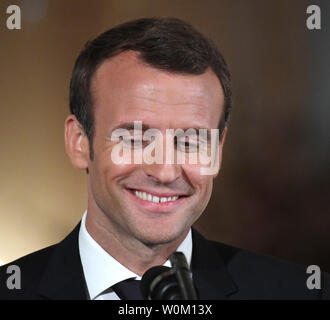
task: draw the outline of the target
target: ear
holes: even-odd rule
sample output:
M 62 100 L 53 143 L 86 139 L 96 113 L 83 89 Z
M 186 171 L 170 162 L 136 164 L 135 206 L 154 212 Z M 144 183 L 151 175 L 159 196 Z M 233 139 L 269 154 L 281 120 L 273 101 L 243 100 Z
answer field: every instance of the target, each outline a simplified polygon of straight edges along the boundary
M 225 142 L 227 131 L 227 127 L 226 125 L 221 135 L 219 143 L 218 152 L 219 169 L 216 174 L 215 174 L 213 178 L 215 179 L 218 175 L 220 171 L 222 162 L 222 158 L 223 148 Z
M 85 133 L 81 125 L 77 119 L 74 115 L 71 115 L 66 118 L 65 123 L 65 143 L 66 151 L 74 167 L 81 169 L 87 169 L 89 164 L 89 143 L 88 138 Z

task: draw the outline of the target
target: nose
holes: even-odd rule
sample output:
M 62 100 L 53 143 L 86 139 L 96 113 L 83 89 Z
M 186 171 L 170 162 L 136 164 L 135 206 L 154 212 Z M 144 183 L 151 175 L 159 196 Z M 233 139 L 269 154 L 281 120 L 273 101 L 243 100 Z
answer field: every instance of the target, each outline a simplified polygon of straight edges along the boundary
M 179 165 L 175 164 L 159 164 L 155 163 L 153 164 L 145 164 L 143 165 L 143 169 L 147 176 L 155 180 L 160 183 L 164 184 L 168 184 L 175 181 L 181 174 L 181 169 Z
M 165 135 L 157 135 L 154 146 L 161 148 L 163 152 L 159 155 L 162 159 L 161 163 L 158 161 L 151 163 L 143 163 L 143 169 L 146 175 L 154 180 L 159 183 L 168 184 L 175 181 L 182 174 L 182 170 L 181 165 L 173 161 L 175 157 L 174 139 L 172 135 L 166 132 Z

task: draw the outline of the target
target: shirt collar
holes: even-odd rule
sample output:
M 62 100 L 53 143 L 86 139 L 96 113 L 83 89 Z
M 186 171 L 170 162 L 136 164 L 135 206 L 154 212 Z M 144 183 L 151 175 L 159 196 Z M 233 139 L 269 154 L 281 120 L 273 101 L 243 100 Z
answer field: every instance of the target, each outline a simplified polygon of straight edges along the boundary
M 83 215 L 79 232 L 79 236 L 78 240 L 79 250 L 81 260 L 85 278 L 91 300 L 93 299 L 110 287 L 119 282 L 129 278 L 141 279 L 142 278 L 121 264 L 103 249 L 91 236 L 88 232 L 85 225 L 87 210 L 86 210 Z M 185 239 L 184 239 L 176 250 L 183 252 L 189 265 L 191 264 L 192 250 L 192 243 L 191 228 Z M 168 259 L 163 265 L 170 267 L 171 263 Z

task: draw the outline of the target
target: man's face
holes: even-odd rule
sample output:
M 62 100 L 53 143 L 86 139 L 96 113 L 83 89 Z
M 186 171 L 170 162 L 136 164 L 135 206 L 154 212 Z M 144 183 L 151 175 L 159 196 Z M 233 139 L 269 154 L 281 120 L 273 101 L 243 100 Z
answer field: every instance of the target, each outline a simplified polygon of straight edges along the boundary
M 135 121 L 142 121 L 143 126 L 158 129 L 164 136 L 164 159 L 166 151 L 166 129 L 206 128 L 205 129 L 217 128 L 223 110 L 224 96 L 219 80 L 211 70 L 201 75 L 182 75 L 164 72 L 145 65 L 139 61 L 135 52 L 125 52 L 104 62 L 97 70 L 92 80 L 91 90 L 93 98 L 93 106 L 95 129 L 93 142 L 94 160 L 89 163 L 88 187 L 89 191 L 89 204 L 106 218 L 113 232 L 123 238 L 134 238 L 146 244 L 154 244 L 169 243 L 185 236 L 191 226 L 203 212 L 211 196 L 214 176 L 200 174 L 200 164 L 157 164 L 115 164 L 111 159 L 111 153 L 118 142 L 111 141 L 111 134 L 116 128 L 127 127 Z M 219 147 L 221 161 L 222 141 Z M 162 202 L 153 202 L 158 197 Z

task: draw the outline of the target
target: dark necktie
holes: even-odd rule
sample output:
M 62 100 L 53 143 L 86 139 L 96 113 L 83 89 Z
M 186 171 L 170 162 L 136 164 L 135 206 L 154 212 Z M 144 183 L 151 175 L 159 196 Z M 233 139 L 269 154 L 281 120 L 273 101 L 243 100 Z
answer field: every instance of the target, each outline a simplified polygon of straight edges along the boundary
M 113 286 L 112 287 L 112 288 L 119 297 L 120 299 L 125 300 L 143 300 L 142 296 L 140 292 L 140 280 L 128 279 L 118 283 Z

